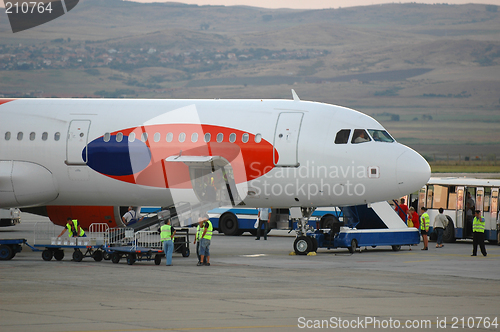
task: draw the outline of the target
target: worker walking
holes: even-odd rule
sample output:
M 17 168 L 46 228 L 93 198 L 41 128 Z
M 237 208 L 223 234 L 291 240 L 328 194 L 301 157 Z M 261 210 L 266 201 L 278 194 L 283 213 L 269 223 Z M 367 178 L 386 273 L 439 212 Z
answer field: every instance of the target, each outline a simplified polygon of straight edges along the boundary
M 202 234 L 200 237 L 200 260 L 197 265 L 198 266 L 206 265 L 204 266 L 210 266 L 210 256 L 209 249 L 211 242 L 213 228 L 212 224 L 207 215 L 202 218 L 204 222 L 203 223 Z M 206 258 L 206 264 L 204 259 Z
M 421 207 L 422 215 L 421 213 L 420 222 L 420 228 L 424 244 L 424 248 L 420 249 L 423 250 L 428 250 L 428 235 L 427 235 L 429 231 L 430 218 L 428 214 L 427 213 L 427 208 L 423 207 Z
M 168 219 L 164 225 L 160 227 L 160 236 L 161 240 L 163 243 L 163 250 L 165 254 L 166 258 L 166 266 L 171 266 L 172 264 L 172 255 L 174 246 L 173 241 L 174 236 L 176 232 L 176 231 L 170 224 L 170 219 Z
M 86 237 L 86 235 L 83 229 L 84 228 L 81 228 L 79 223 L 77 219 L 73 219 L 69 217 L 67 219 L 67 223 L 65 227 L 62 231 L 57 237 L 61 237 L 68 229 L 68 233 L 69 237 Z
M 264 240 L 267 240 L 268 227 L 270 219 L 271 219 L 271 209 L 267 208 L 259 208 L 258 211 L 258 219 L 257 236 L 255 240 L 260 240 L 260 235 L 262 230 L 262 226 L 264 227 L 263 232 Z
M 475 210 L 475 216 L 473 220 L 473 252 L 471 256 L 477 256 L 477 246 L 479 245 L 482 254 L 483 254 L 486 258 L 487 254 L 485 247 L 484 240 L 485 220 L 483 216 L 481 216 L 481 211 L 479 210 Z

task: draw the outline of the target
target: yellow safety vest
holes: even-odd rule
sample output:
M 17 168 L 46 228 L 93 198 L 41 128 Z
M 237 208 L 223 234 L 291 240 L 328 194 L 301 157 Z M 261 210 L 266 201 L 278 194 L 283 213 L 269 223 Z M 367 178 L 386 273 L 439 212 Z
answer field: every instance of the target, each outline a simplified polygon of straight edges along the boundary
M 422 214 L 420 219 L 421 221 L 420 225 L 420 229 L 423 230 L 427 231 L 429 230 L 430 218 L 426 211 L 425 213 Z
M 484 217 L 480 216 L 482 217 L 479 219 L 476 217 L 474 217 L 473 224 L 473 232 L 475 232 L 484 233 L 485 229 L 485 221 Z
M 172 236 L 171 225 L 163 225 L 160 230 L 161 230 L 160 236 L 161 238 L 161 242 L 167 241 L 171 241 L 172 240 Z
M 203 232 L 203 228 L 202 228 L 198 225 L 197 224 L 196 235 L 196 239 L 198 242 L 201 238 L 201 236 Z
M 206 240 L 211 240 L 213 229 L 212 222 L 211 224 L 210 220 L 206 220 L 205 223 L 205 228 L 207 228 L 207 230 L 203 238 L 208 239 Z M 200 236 L 203 234 L 203 230 L 202 228 L 202 232 Z M 206 227 L 207 226 L 208 224 L 208 227 Z
M 67 226 L 68 232 L 69 237 L 73 237 L 74 235 L 72 230 L 72 226 L 74 226 L 75 232 L 79 231 L 78 230 L 78 223 L 77 219 L 75 219 L 71 221 L 73 224 L 73 225 L 71 223 L 67 223 L 66 228 Z M 81 237 L 85 234 L 84 230 L 80 226 L 80 234 L 77 236 Z

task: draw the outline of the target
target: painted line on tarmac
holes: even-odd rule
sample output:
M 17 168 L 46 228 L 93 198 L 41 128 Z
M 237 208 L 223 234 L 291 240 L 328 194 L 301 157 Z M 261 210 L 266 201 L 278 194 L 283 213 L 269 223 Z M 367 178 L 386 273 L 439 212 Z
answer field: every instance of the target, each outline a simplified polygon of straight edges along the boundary
M 270 325 L 268 326 L 244 326 L 210 327 L 202 327 L 180 328 L 155 328 L 133 329 L 123 329 L 99 330 L 71 331 L 74 332 L 112 332 L 125 331 L 129 332 L 140 331 L 197 331 L 216 330 L 239 329 L 258 329 L 281 328 L 290 328 L 297 327 L 297 325 Z
M 265 254 L 251 254 L 249 255 L 240 255 L 240 257 L 247 257 L 251 258 L 256 257 L 264 257 L 269 255 Z

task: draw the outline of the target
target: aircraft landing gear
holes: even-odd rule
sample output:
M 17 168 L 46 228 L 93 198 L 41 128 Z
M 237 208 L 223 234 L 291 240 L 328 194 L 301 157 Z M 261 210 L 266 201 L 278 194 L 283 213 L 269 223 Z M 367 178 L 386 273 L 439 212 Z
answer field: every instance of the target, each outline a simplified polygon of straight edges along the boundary
M 315 231 L 312 227 L 308 225 L 308 221 L 310 217 L 315 210 L 315 208 L 300 208 L 300 212 L 296 210 L 292 214 L 292 218 L 297 221 L 297 228 L 296 232 L 297 236 L 294 242 L 294 250 L 297 255 L 306 255 L 310 252 L 315 252 L 318 247 L 316 239 L 311 237 L 307 236 L 307 231 Z M 297 218 L 293 218 L 295 213 L 297 214 L 300 213 L 301 217 Z M 293 209 L 299 209 L 298 207 Z

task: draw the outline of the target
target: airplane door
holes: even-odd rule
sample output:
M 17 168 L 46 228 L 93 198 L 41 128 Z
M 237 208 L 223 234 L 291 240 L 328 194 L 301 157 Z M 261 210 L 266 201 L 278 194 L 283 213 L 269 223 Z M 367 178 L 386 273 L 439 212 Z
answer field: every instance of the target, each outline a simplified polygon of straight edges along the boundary
M 89 120 L 72 120 L 69 126 L 67 138 L 67 154 L 66 165 L 86 165 L 87 161 L 87 151 L 85 155 L 81 154 L 86 147 L 88 142 L 88 134 L 91 121 Z
M 291 167 L 295 167 L 299 166 L 298 155 L 298 142 L 303 113 L 297 112 L 289 112 L 285 113 L 280 113 L 275 130 L 273 159 L 276 166 Z

